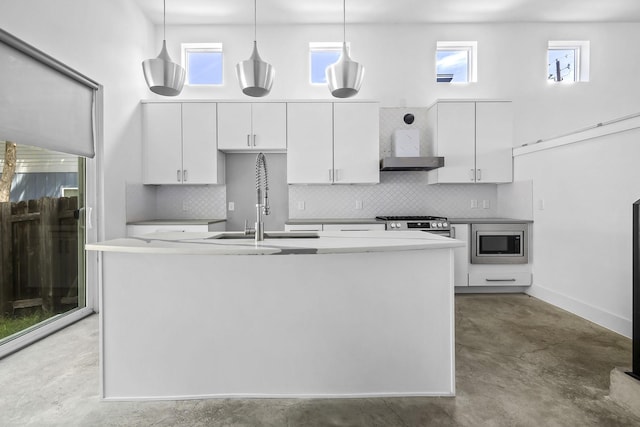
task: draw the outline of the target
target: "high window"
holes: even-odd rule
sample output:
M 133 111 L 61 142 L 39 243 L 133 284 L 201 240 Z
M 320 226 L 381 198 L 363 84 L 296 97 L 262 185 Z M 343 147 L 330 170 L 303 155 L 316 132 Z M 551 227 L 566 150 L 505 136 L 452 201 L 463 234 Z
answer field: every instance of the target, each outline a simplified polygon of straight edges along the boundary
M 194 86 L 203 85 L 223 85 L 223 56 L 222 43 L 182 43 L 182 62 L 186 71 L 186 84 Z
M 564 82 L 569 83 L 589 80 L 589 41 L 549 41 L 547 53 L 547 80 L 551 82 Z
M 477 50 L 477 42 L 473 41 L 449 42 L 451 41 L 438 41 L 436 52 L 436 66 L 437 82 L 442 83 L 465 83 L 477 81 L 477 68 L 476 64 Z
M 342 48 L 342 43 L 338 42 L 312 42 L 309 44 L 310 60 L 310 84 L 327 84 L 325 71 L 327 67 L 337 62 L 340 56 Z M 347 44 L 347 49 L 349 49 L 349 44 Z

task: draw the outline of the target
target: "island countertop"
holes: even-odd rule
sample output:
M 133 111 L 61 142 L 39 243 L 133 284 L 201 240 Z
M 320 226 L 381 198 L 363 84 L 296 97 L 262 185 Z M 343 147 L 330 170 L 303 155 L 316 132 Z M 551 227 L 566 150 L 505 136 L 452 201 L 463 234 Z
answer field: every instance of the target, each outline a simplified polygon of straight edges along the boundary
M 257 243 L 251 237 L 241 238 L 241 232 L 174 232 L 152 233 L 132 238 L 123 238 L 89 244 L 85 245 L 87 250 L 108 252 L 207 255 L 266 255 L 357 253 L 451 248 L 463 246 L 461 242 L 434 234 L 416 231 L 399 231 L 391 233 L 384 231 L 361 231 L 339 232 L 326 231 L 314 233 L 319 237 L 299 238 L 269 238 Z M 281 236 L 287 236 L 287 233 L 277 232 Z M 296 232 L 289 232 L 289 235 L 296 235 Z

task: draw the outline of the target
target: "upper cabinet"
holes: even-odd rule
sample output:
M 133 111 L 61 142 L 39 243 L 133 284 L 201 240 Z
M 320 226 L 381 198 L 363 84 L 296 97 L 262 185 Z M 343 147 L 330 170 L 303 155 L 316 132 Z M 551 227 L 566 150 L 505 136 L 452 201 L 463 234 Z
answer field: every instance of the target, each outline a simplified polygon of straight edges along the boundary
M 224 155 L 217 150 L 216 137 L 216 103 L 161 103 L 142 103 L 143 131 L 143 184 L 224 184 Z
M 369 102 L 330 103 L 326 102 L 288 103 L 287 116 L 287 132 L 288 136 L 287 159 L 287 178 L 289 184 L 334 184 L 379 183 L 379 109 L 377 103 Z
M 511 101 L 446 101 L 437 103 L 428 111 L 429 136 L 434 145 L 435 155 L 445 157 L 445 166 L 429 172 L 429 183 L 503 183 L 512 181 L 513 114 Z
M 285 151 L 287 147 L 286 118 L 287 104 L 283 102 L 239 103 L 224 103 L 218 103 L 218 149 L 226 151 L 248 151 L 252 152 L 267 151 Z

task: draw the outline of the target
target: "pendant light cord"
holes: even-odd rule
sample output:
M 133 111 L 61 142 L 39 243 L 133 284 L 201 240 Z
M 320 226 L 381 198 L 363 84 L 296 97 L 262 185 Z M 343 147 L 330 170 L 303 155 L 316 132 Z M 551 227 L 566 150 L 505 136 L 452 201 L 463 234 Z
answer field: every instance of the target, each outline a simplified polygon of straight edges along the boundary
M 346 42 L 346 0 L 343 0 L 343 40 L 345 44 Z
M 256 30 L 257 24 L 257 0 L 254 0 L 254 42 L 256 42 L 257 38 L 257 28 Z
M 163 40 L 166 40 L 166 0 L 163 0 Z

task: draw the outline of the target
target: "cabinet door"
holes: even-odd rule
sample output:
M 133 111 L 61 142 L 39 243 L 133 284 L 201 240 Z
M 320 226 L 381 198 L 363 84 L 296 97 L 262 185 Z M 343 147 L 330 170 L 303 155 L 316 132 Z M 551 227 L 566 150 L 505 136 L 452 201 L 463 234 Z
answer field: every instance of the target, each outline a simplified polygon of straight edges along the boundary
M 218 148 L 221 150 L 244 150 L 251 149 L 251 103 L 218 103 Z
M 444 156 L 445 166 L 435 170 L 438 183 L 469 183 L 475 181 L 475 102 L 445 102 L 437 105 L 436 133 L 437 155 Z
M 332 103 L 289 103 L 287 110 L 287 130 L 288 138 L 287 161 L 287 180 L 289 184 L 331 183 L 333 174 L 333 108 Z
M 182 136 L 181 103 L 149 103 L 142 105 L 143 129 L 143 184 L 179 184 L 182 180 Z
M 465 243 L 465 247 L 455 248 L 454 251 L 454 286 L 458 287 L 463 286 L 465 287 L 469 285 L 469 265 L 470 261 L 469 246 L 469 224 L 456 224 L 451 226 L 452 230 L 452 238 L 459 240 Z
M 323 224 L 323 231 L 385 231 L 385 224 L 352 224 Z
M 251 142 L 253 150 L 285 150 L 287 146 L 286 119 L 286 111 L 287 107 L 286 103 L 254 103 L 252 106 L 252 138 Z
M 216 141 L 216 103 L 185 103 L 182 107 L 183 166 L 183 184 L 218 184 L 218 153 Z
M 334 103 L 334 183 L 379 183 L 379 109 L 377 103 Z
M 477 102 L 476 107 L 476 182 L 500 183 L 512 182 L 512 172 L 513 124 L 513 112 L 511 102 Z

